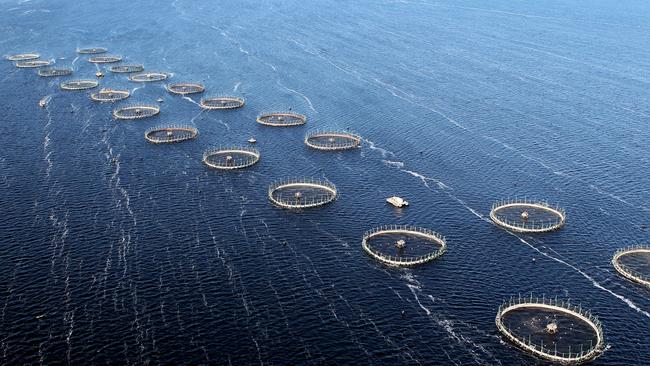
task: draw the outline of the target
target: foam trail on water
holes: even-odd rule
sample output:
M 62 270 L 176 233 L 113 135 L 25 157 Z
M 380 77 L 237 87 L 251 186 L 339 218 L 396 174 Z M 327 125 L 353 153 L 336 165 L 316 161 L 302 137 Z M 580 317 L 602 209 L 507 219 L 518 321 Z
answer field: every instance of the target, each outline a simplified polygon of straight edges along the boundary
M 388 156 L 395 157 L 395 154 L 391 151 L 379 147 L 378 148 L 374 142 L 368 139 L 363 139 L 368 145 L 368 147 L 372 150 L 379 151 L 383 158 L 385 158 Z
M 557 262 L 565 265 L 573 269 L 587 279 L 592 282 L 593 286 L 597 288 L 607 292 L 624 302 L 631 308 L 644 315 L 650 319 L 650 313 L 640 308 L 629 299 L 621 295 L 616 293 L 609 289 L 603 286 L 599 283 L 593 278 L 584 272 L 573 265 L 561 259 L 552 256 L 538 249 L 522 238 L 512 233 L 509 233 L 517 237 L 520 241 L 544 256 Z
M 200 104 L 189 97 L 187 96 L 183 96 L 182 98 L 190 102 L 199 106 L 200 106 Z
M 278 80 L 277 79 L 277 84 L 286 90 L 299 96 L 303 98 L 307 103 L 309 107 L 314 113 L 318 113 L 314 107 L 310 99 L 305 95 L 297 91 L 286 86 Z

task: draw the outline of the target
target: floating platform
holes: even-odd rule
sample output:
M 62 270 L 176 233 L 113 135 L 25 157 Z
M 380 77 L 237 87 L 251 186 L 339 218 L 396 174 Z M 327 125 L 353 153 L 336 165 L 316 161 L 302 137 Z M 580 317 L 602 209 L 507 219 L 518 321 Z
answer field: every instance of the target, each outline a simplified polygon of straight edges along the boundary
M 71 75 L 73 72 L 72 68 L 62 67 L 57 68 L 51 67 L 53 68 L 42 68 L 38 70 L 37 74 L 42 77 L 55 77 Z
M 305 137 L 304 143 L 311 148 L 326 151 L 337 151 L 354 149 L 360 146 L 361 142 L 361 137 L 356 134 L 344 131 L 316 131 L 308 133 Z
M 634 246 L 618 250 L 612 258 L 612 264 L 618 273 L 630 280 L 640 284 L 650 289 L 650 246 Z
M 538 358 L 566 365 L 583 363 L 592 360 L 601 354 L 604 347 L 604 338 L 602 325 L 598 319 L 579 305 L 572 304 L 568 301 L 560 301 L 543 297 L 531 297 L 512 298 L 499 307 L 495 320 L 497 328 L 508 340 L 524 351 Z
M 494 203 L 490 213 L 490 217 L 494 223 L 513 232 L 536 233 L 547 232 L 559 229 L 564 226 L 566 219 L 566 214 L 564 210 L 557 206 L 553 207 L 544 201 L 521 199 L 509 199 Z
M 144 136 L 147 141 L 155 144 L 170 143 L 176 143 L 193 139 L 198 136 L 198 131 L 195 127 L 184 125 L 168 125 L 164 126 L 161 126 L 148 129 L 145 133 Z
M 153 82 L 165 80 L 169 77 L 169 74 L 161 72 L 146 72 L 142 73 L 138 73 L 130 76 L 129 80 L 136 82 Z
M 268 189 L 268 196 L 270 201 L 278 207 L 289 209 L 299 209 L 310 208 L 325 205 L 335 200 L 338 194 L 336 186 L 332 183 L 326 180 L 311 178 L 294 178 L 277 181 L 271 184 Z
M 24 53 L 20 54 L 17 54 L 6 56 L 6 60 L 11 61 L 21 61 L 34 60 L 39 58 L 41 54 L 35 53 Z
M 122 60 L 122 56 L 118 55 L 103 55 L 99 56 L 94 56 L 89 58 L 88 61 L 92 63 L 102 64 L 105 63 L 113 63 L 118 62 Z
M 26 61 L 19 61 L 15 63 L 15 66 L 19 68 L 34 68 L 48 66 L 52 64 L 52 62 L 51 61 L 41 60 L 28 60 Z
M 95 101 L 100 102 L 114 102 L 126 99 L 130 96 L 130 91 L 126 90 L 105 89 L 101 89 L 100 91 L 91 94 L 90 98 Z
M 144 71 L 144 66 L 139 64 L 124 64 L 120 65 L 114 65 L 109 68 L 110 71 L 114 73 L 131 73 L 140 72 Z
M 201 99 L 200 104 L 202 108 L 214 110 L 231 109 L 240 108 L 244 106 L 245 102 L 244 98 L 221 96 L 212 97 Z
M 261 124 L 269 126 L 282 127 L 286 127 L 303 125 L 307 122 L 307 117 L 301 114 L 289 112 L 278 112 L 272 113 L 263 114 L 257 117 L 256 121 Z
M 371 257 L 384 263 L 395 266 L 412 266 L 424 264 L 434 260 L 443 255 L 446 251 L 447 246 L 445 237 L 429 229 L 407 225 L 389 225 L 379 227 L 366 232 L 363 237 L 362 242 L 362 247 Z
M 158 106 L 154 105 L 136 104 L 138 105 L 133 105 L 116 108 L 113 112 L 113 115 L 115 119 L 130 120 L 139 119 L 151 117 L 156 115 L 160 112 L 160 108 Z
M 409 202 L 405 200 L 400 197 L 394 196 L 393 196 L 386 199 L 387 202 L 396 207 L 401 208 L 409 205 Z
M 247 168 L 257 163 L 260 158 L 260 152 L 256 149 L 250 147 L 240 146 L 233 146 L 231 147 L 220 147 L 207 150 L 203 155 L 203 163 L 211 168 L 223 170 L 231 170 Z
M 82 54 L 100 54 L 105 53 L 108 51 L 107 48 L 101 47 L 93 47 L 91 48 L 85 48 L 79 49 L 78 48 L 77 53 Z
M 72 91 L 83 90 L 91 89 L 96 87 L 100 84 L 97 80 L 85 79 L 80 79 L 76 80 L 71 80 L 60 83 L 60 88 L 64 90 L 68 90 Z
M 202 84 L 194 83 L 177 83 L 173 84 L 170 84 L 165 87 L 171 93 L 183 95 L 201 93 L 205 90 L 204 86 Z

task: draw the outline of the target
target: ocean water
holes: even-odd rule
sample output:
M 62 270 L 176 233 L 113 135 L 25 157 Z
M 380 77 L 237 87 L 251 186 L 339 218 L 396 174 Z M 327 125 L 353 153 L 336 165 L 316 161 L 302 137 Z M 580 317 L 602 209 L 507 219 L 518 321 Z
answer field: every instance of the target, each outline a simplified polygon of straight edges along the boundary
M 400 1 L 99 1 L 0 1 L 0 54 L 40 51 L 42 58 L 75 68 L 72 77 L 40 79 L 32 69 L 16 69 L 9 60 L 0 62 L 0 362 L 4 364 L 303 364 L 539 365 L 502 338 L 493 323 L 498 306 L 511 295 L 532 293 L 571 299 L 601 317 L 607 348 L 593 365 L 650 365 L 650 291 L 620 277 L 609 262 L 618 247 L 647 243 L 650 223 L 649 169 L 650 133 L 650 5 L 645 1 Z M 208 95 L 231 94 L 246 97 L 246 107 L 231 111 L 201 111 L 197 96 L 171 96 L 161 83 L 137 84 L 109 71 L 100 86 L 131 89 L 133 96 L 117 105 L 164 99 L 158 117 L 125 123 L 111 118 L 112 105 L 90 102 L 87 92 L 64 92 L 57 85 L 62 79 L 93 78 L 97 68 L 74 50 L 99 45 L 149 70 L 174 73 L 169 82 L 202 82 Z M 413 224 L 437 231 L 447 237 L 448 252 L 437 261 L 411 269 L 392 268 L 373 261 L 361 248 L 362 233 L 381 224 Z M 563 230 L 541 235 L 513 235 L 491 224 L 488 211 L 495 200 L 516 196 L 539 197 L 566 208 L 568 220 Z M 337 185 L 340 195 L 334 204 L 293 213 L 270 205 L 266 187 L 276 179 L 294 176 L 324 177 Z M 263 158 L 254 167 L 238 172 L 212 171 L 201 164 L 202 151 L 214 146 L 244 142 L 254 135 Z M 364 137 L 362 149 L 331 154 L 310 150 L 301 142 L 307 130 L 351 128 Z M 166 123 L 191 124 L 199 129 L 199 138 L 183 144 L 154 146 L 142 137 L 147 128 Z M 254 122 L 260 112 L 290 109 L 307 114 L 307 126 L 271 129 Z M 386 196 L 403 195 L 412 204 L 401 212 L 385 204 Z M 47 108 L 38 107 L 39 99 L 52 96 Z

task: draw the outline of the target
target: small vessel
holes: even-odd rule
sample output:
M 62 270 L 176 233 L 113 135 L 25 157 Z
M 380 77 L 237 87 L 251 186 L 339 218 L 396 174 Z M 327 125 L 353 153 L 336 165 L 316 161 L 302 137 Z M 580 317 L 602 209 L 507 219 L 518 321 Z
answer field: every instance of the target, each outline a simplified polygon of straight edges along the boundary
M 159 103 L 164 102 L 164 99 L 162 98 L 158 98 L 157 100 Z
M 116 157 L 113 157 L 112 160 L 111 160 L 113 164 L 117 164 L 119 161 L 120 160 Z
M 252 137 L 246 141 L 250 142 L 249 143 L 253 144 L 257 142 L 258 141 L 254 138 Z
M 43 108 L 45 108 L 46 107 L 49 100 L 49 96 L 44 96 L 39 102 L 39 106 Z
M 99 78 L 104 77 L 104 73 L 100 71 L 97 71 L 95 75 Z
M 394 196 L 387 198 L 386 201 L 396 207 L 400 208 L 409 205 L 408 201 L 405 200 L 400 197 Z

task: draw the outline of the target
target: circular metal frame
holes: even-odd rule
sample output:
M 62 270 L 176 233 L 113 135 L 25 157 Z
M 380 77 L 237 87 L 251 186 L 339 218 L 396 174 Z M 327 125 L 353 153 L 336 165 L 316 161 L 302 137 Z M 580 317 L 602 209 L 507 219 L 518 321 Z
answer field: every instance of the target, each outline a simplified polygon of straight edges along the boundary
M 17 54 L 6 56 L 6 60 L 11 61 L 21 61 L 34 60 L 39 58 L 40 57 L 40 53 L 25 53 L 21 54 Z
M 118 62 L 122 60 L 122 56 L 118 55 L 103 55 L 99 56 L 94 56 L 89 58 L 88 61 L 92 63 L 100 64 L 107 63 L 113 63 Z
M 285 179 L 272 183 L 268 189 L 268 199 L 274 204 L 279 207 L 289 209 L 301 209 L 315 207 L 324 205 L 333 201 L 337 198 L 338 194 L 336 186 L 332 183 L 326 180 L 310 178 L 294 178 L 290 179 Z M 286 200 L 281 200 L 275 197 L 275 192 L 287 189 L 292 189 L 301 188 L 301 187 L 309 189 L 318 189 L 322 190 L 328 194 L 318 199 L 300 201 L 302 199 L 296 196 L 296 199 L 292 201 Z
M 210 97 L 201 99 L 200 106 L 205 109 L 213 110 L 234 109 L 244 107 L 245 101 L 243 98 L 235 97 L 219 96 L 217 97 Z
M 175 83 L 166 85 L 166 88 L 170 93 L 182 95 L 201 93 L 206 89 L 202 84 L 196 83 Z
M 193 139 L 198 136 L 198 129 L 192 126 L 186 125 L 167 125 L 151 128 L 145 131 L 144 136 L 147 141 L 156 144 L 171 143 L 175 143 Z M 157 133 L 165 133 L 165 137 L 157 137 Z M 176 132 L 180 132 L 177 135 Z
M 91 94 L 90 98 L 95 101 L 100 102 L 114 102 L 126 99 L 130 96 L 130 92 L 127 90 L 103 89 L 99 91 Z
M 260 158 L 260 152 L 256 149 L 250 147 L 238 146 L 232 147 L 222 147 L 210 149 L 204 152 L 202 161 L 206 165 L 211 168 L 223 170 L 231 170 L 240 169 L 252 166 L 258 162 Z M 234 153 L 246 157 L 241 162 L 237 162 L 232 156 Z M 226 161 L 217 163 L 212 159 L 217 156 L 226 156 Z
M 60 83 L 60 88 L 64 90 L 76 91 L 77 90 L 84 90 L 91 89 L 96 87 L 100 84 L 97 80 L 87 79 L 78 79 L 76 80 L 70 80 Z
M 557 299 L 535 298 L 531 294 L 530 298 L 511 298 L 508 302 L 504 302 L 499 308 L 495 320 L 496 325 L 499 331 L 510 341 L 523 350 L 543 359 L 564 364 L 579 364 L 593 359 L 601 354 L 604 347 L 604 337 L 602 325 L 598 318 L 578 305 L 574 305 Z M 587 351 L 583 349 L 579 352 L 559 353 L 555 350 L 545 349 L 543 344 L 539 345 L 535 344 L 524 338 L 519 338 L 510 331 L 503 321 L 503 316 L 510 312 L 519 309 L 540 309 L 557 312 L 574 317 L 589 325 L 593 330 L 597 339 L 596 344 L 591 346 Z
M 140 72 L 144 71 L 144 66 L 140 64 L 123 64 L 119 65 L 116 65 L 110 66 L 109 70 L 114 73 L 131 73 Z
M 132 105 L 120 107 L 113 110 L 113 115 L 115 119 L 130 120 L 139 119 L 151 117 L 156 115 L 160 112 L 160 108 L 155 105 L 149 105 L 140 104 L 136 105 Z
M 92 48 L 85 48 L 79 49 L 78 48 L 77 53 L 82 54 L 98 54 L 105 53 L 108 51 L 107 48 L 101 47 L 94 47 Z
M 257 117 L 256 121 L 261 124 L 269 126 L 280 127 L 286 127 L 303 125 L 307 122 L 307 117 L 301 114 L 289 112 L 278 112 L 274 113 L 269 113 L 263 114 Z
M 48 66 L 52 64 L 52 62 L 51 61 L 41 60 L 28 60 L 26 61 L 19 61 L 15 63 L 15 66 L 19 68 L 34 68 Z
M 507 199 L 493 204 L 490 214 L 490 217 L 494 223 L 513 232 L 532 233 L 539 233 L 553 231 L 562 228 L 566 221 L 566 213 L 561 207 L 551 207 L 547 202 L 523 199 Z M 511 221 L 504 217 L 498 217 L 499 210 L 518 207 L 522 209 L 522 221 Z M 528 210 L 542 210 L 554 216 L 556 220 L 542 220 L 538 221 L 532 220 L 528 221 Z
M 612 264 L 618 273 L 630 280 L 638 283 L 646 287 L 650 288 L 650 278 L 649 274 L 644 274 L 626 266 L 620 261 L 621 257 L 637 253 L 646 253 L 650 254 L 650 246 L 636 246 L 618 250 L 615 254 L 612 259 Z
M 136 82 L 153 82 L 165 80 L 169 78 L 169 74 L 161 72 L 142 72 L 144 73 L 139 73 L 129 76 L 129 80 Z
M 73 72 L 72 68 L 63 67 L 59 68 L 53 68 L 42 68 L 37 71 L 37 74 L 42 77 L 55 77 L 71 75 Z
M 361 137 L 353 133 L 342 131 L 316 131 L 308 133 L 305 137 L 304 142 L 309 148 L 325 151 L 338 151 L 354 149 L 360 146 L 361 142 Z M 322 138 L 327 141 L 325 143 L 319 142 Z
M 386 264 L 397 266 L 413 266 L 423 264 L 434 260 L 443 255 L 446 251 L 447 246 L 445 237 L 435 232 L 428 229 L 413 226 L 403 225 L 389 225 L 376 228 L 366 232 L 363 237 L 362 242 L 363 249 L 372 257 L 377 260 Z M 388 234 L 402 234 L 416 236 L 426 239 L 439 247 L 436 250 L 421 256 L 414 257 L 394 256 L 384 254 L 368 245 L 368 240 L 378 236 Z

